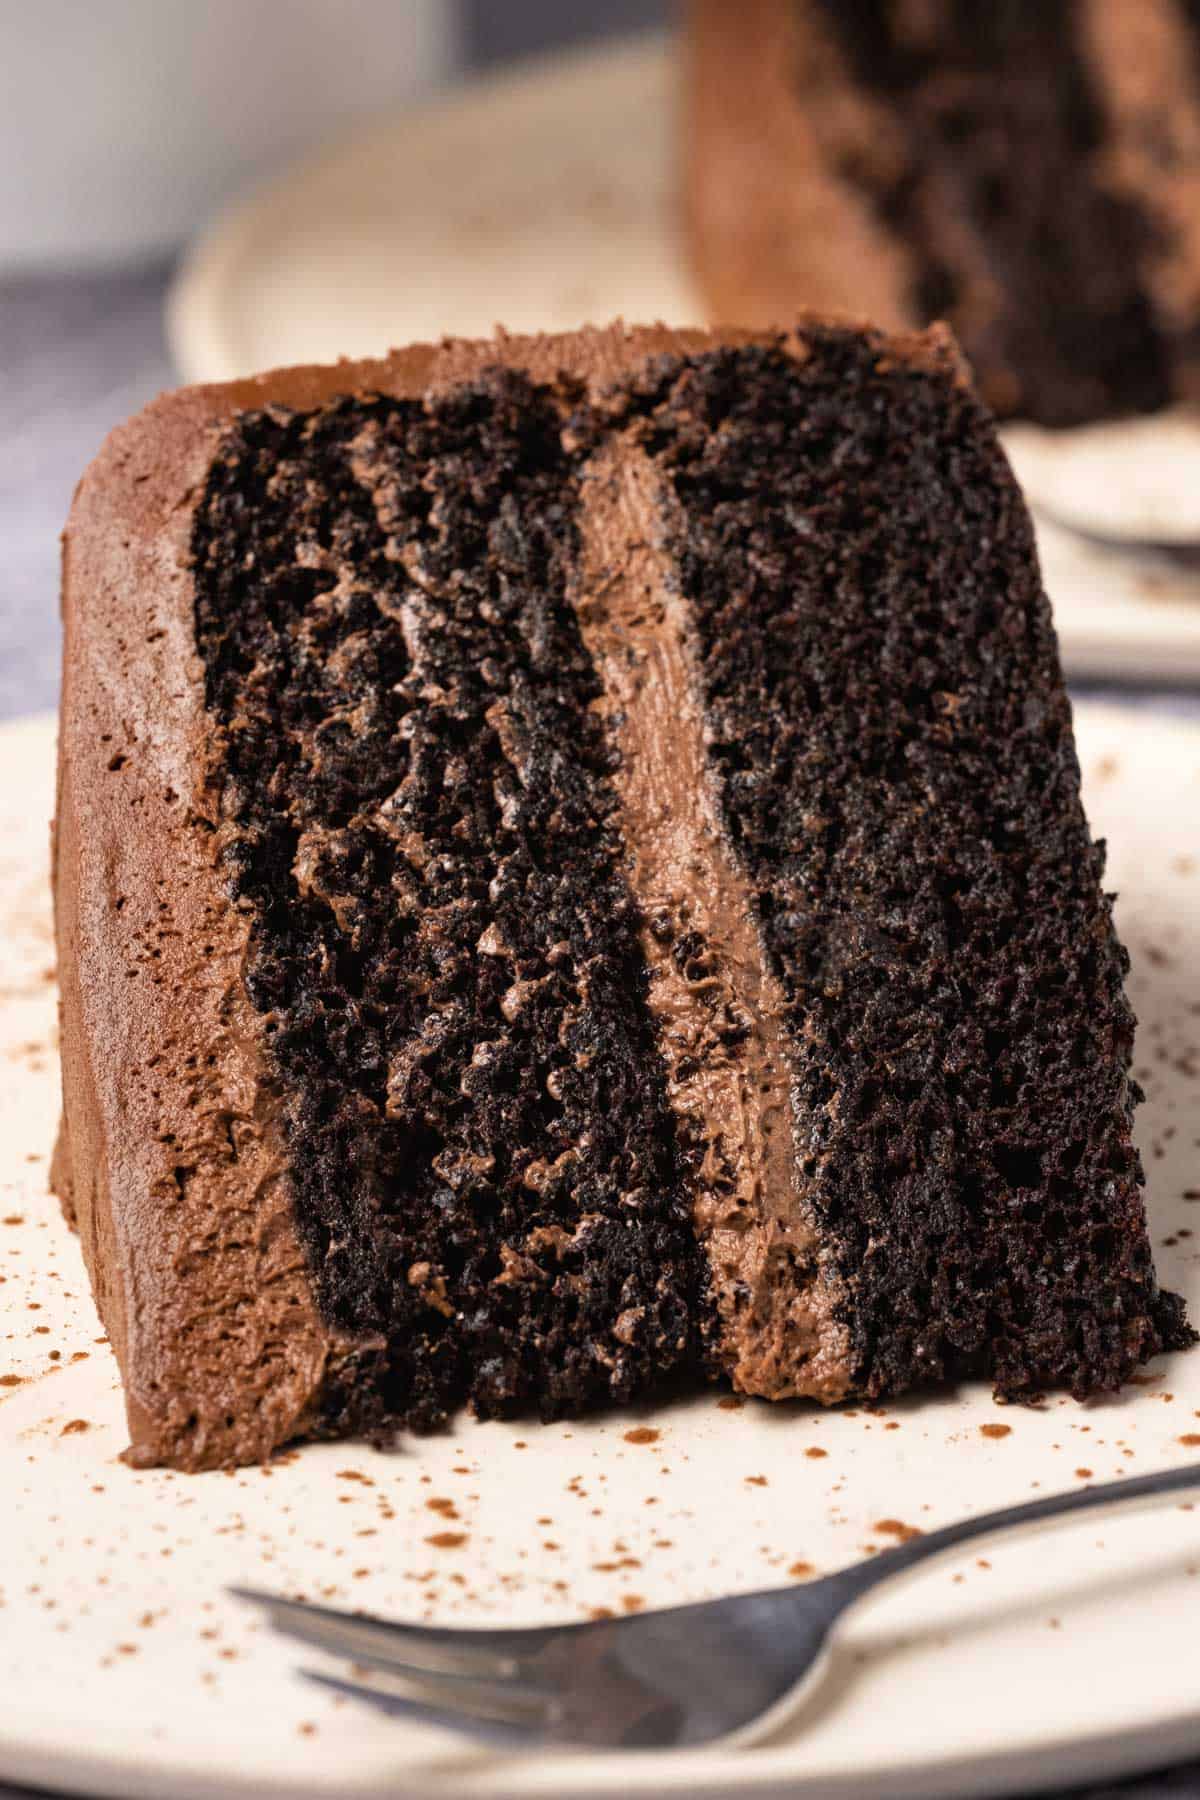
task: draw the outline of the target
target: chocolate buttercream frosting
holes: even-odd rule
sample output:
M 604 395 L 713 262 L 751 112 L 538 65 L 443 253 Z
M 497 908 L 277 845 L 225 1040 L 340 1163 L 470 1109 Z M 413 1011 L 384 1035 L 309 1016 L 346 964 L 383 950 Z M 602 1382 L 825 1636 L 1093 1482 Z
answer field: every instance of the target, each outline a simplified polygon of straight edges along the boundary
M 1080 805 L 1069 715 L 1026 513 L 948 335 L 894 336 L 809 318 L 785 335 L 624 329 L 446 345 L 165 396 L 113 435 L 79 486 L 64 543 L 65 660 L 55 864 L 65 1119 L 54 1171 L 123 1372 L 134 1460 L 195 1469 L 254 1460 L 296 1437 L 435 1428 L 457 1408 L 560 1416 L 703 1375 L 767 1398 L 877 1396 L 948 1376 L 983 1375 L 1009 1396 L 1061 1384 L 1081 1394 L 1118 1386 L 1146 1356 L 1190 1341 L 1179 1303 L 1155 1286 L 1130 1129 L 1132 1027 L 1101 869 Z
M 688 1160 L 694 1223 L 710 1266 L 716 1360 L 740 1391 L 770 1398 L 813 1396 L 829 1401 L 844 1397 L 852 1376 L 849 1334 L 839 1314 L 845 1286 L 828 1259 L 800 1165 L 790 1095 L 786 1031 L 787 1004 L 758 932 L 754 895 L 725 836 L 706 749 L 688 615 L 665 544 L 664 488 L 644 450 L 609 444 L 584 469 L 578 602 L 584 641 L 597 667 L 619 760 L 615 776 L 630 884 L 642 916 L 640 938 L 649 977 L 648 1006 L 655 1023 L 681 1149 Z

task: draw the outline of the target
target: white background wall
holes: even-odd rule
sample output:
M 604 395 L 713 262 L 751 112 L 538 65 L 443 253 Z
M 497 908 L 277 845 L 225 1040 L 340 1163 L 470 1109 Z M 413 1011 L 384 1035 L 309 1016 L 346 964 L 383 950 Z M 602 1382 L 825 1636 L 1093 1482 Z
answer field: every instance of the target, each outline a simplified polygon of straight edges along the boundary
M 671 0 L 0 0 L 0 269 L 124 263 L 180 244 L 230 195 L 360 118 L 396 107 L 459 73 L 513 56 L 659 21 Z
M 0 0 L 0 267 L 129 260 L 177 244 L 238 188 L 362 116 L 395 106 L 447 77 L 458 60 L 458 8 L 443 0 Z

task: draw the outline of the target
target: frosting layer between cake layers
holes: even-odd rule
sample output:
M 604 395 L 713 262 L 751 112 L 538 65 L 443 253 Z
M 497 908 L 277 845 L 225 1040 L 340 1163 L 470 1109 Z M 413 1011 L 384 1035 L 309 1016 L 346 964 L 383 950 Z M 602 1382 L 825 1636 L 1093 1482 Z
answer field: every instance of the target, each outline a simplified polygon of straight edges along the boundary
M 716 1358 L 740 1390 L 773 1398 L 804 1395 L 837 1401 L 850 1386 L 849 1333 L 838 1315 L 845 1287 L 831 1268 L 799 1167 L 786 1033 L 787 1001 L 759 936 L 754 895 L 727 839 L 706 747 L 693 632 L 665 537 L 666 487 L 642 449 L 613 443 L 586 465 L 582 497 L 582 553 L 577 590 L 584 642 L 597 666 L 619 757 L 615 773 L 630 886 L 642 917 L 640 939 L 649 975 L 648 1006 L 655 1021 L 680 1148 L 692 1190 L 693 1219 L 710 1264 Z

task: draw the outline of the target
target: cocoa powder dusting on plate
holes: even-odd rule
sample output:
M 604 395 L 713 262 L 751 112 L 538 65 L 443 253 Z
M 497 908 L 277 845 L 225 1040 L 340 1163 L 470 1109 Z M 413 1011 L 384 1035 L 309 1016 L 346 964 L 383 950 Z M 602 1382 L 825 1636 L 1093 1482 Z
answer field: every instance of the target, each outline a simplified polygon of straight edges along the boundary
M 881 1535 L 892 1537 L 900 1542 L 906 1542 L 923 1534 L 919 1528 L 894 1518 L 885 1518 L 875 1522 L 872 1529 Z

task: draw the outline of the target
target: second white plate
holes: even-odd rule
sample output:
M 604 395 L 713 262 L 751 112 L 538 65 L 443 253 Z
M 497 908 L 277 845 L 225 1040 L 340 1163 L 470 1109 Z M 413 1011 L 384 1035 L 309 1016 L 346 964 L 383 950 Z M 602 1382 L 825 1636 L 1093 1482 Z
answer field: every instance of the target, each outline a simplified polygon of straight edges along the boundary
M 564 330 L 612 318 L 685 324 L 704 316 L 675 233 L 675 60 L 666 40 L 650 38 L 534 64 L 473 85 L 307 161 L 220 218 L 187 258 L 170 297 L 168 321 L 173 353 L 186 380 L 225 380 L 274 366 L 380 354 L 395 345 L 452 335 L 487 336 L 498 322 L 513 331 Z M 1200 577 L 1087 548 L 1077 537 L 1044 525 L 1042 547 L 1066 665 L 1076 675 L 1168 680 L 1200 679 Z M 1200 493 L 1200 423 L 1173 421 L 1089 434 L 1013 433 L 1009 446 L 1030 492 L 1054 511 L 1129 536 L 1177 533 Z

